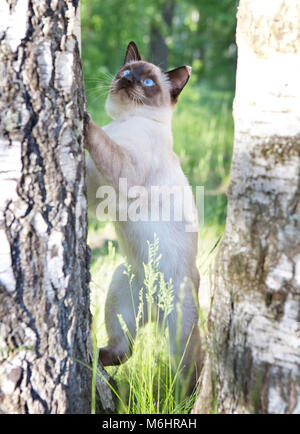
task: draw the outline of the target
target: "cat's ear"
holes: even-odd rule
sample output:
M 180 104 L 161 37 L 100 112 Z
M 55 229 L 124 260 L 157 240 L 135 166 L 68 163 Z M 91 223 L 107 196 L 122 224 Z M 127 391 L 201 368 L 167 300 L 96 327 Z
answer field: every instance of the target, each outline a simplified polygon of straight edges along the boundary
M 178 96 L 188 81 L 190 77 L 192 69 L 190 66 L 182 66 L 165 73 L 167 76 L 169 80 L 171 86 L 170 89 L 171 97 L 174 102 L 176 102 Z
M 141 57 L 138 49 L 137 46 L 134 41 L 131 41 L 128 45 L 127 47 L 124 63 L 125 64 L 132 61 L 140 61 L 141 59 Z

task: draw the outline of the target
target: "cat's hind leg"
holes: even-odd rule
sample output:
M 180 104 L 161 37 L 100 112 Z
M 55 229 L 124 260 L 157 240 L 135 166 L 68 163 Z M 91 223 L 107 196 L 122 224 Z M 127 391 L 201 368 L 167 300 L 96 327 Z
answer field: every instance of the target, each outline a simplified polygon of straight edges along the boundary
M 131 346 L 136 334 L 136 321 L 135 314 L 138 308 L 138 295 L 134 287 L 130 287 L 128 275 L 124 274 L 126 270 L 125 265 L 120 265 L 115 271 L 110 285 L 106 300 L 105 309 L 105 321 L 108 337 L 108 344 L 105 348 L 100 348 L 99 358 L 104 366 L 117 365 L 126 361 L 131 356 Z

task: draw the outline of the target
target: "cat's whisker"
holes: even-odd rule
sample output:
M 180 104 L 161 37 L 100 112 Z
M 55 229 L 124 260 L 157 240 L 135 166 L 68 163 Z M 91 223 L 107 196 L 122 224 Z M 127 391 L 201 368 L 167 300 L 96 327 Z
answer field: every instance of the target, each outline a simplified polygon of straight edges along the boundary
M 102 81 L 106 80 L 107 77 L 102 78 L 100 77 L 85 77 L 85 81 Z
M 110 88 L 108 87 L 94 86 L 90 86 L 92 87 L 87 87 L 86 90 L 87 94 L 105 95 L 107 96 L 110 90 Z
M 97 78 L 86 78 L 85 81 L 87 83 L 99 83 L 100 85 L 107 86 L 109 87 L 111 84 L 111 79 L 109 78 L 105 79 Z
M 95 94 L 108 95 L 109 93 L 109 89 L 105 89 L 96 87 L 92 88 L 94 87 L 90 88 L 87 88 L 86 91 L 87 94 Z
M 106 90 L 96 88 L 94 89 L 87 89 L 87 94 L 91 94 L 95 95 L 93 94 L 100 95 L 108 95 L 108 91 Z
M 108 89 L 111 87 L 108 85 L 104 85 L 97 83 L 90 83 L 86 84 L 86 87 L 89 88 L 103 88 Z
M 144 97 L 142 94 L 135 89 L 132 90 L 132 95 L 134 102 L 138 104 L 138 105 L 142 104 L 143 105 L 145 104 Z
M 93 95 L 90 99 L 90 103 L 94 103 L 96 100 L 100 100 L 104 97 L 105 100 L 107 96 L 108 95 L 102 94 L 97 94 Z
M 105 75 L 108 79 L 113 80 L 115 76 L 114 75 L 107 72 L 103 73 L 103 75 Z
M 92 89 L 92 90 L 96 89 L 100 89 L 103 90 L 101 89 L 109 90 L 110 88 L 110 86 L 102 86 L 97 85 L 93 86 L 87 86 L 86 88 L 87 90 Z
M 110 87 L 111 85 L 111 83 L 105 83 L 101 81 L 92 81 L 89 83 L 94 84 L 95 84 L 99 86 L 100 87 Z
M 117 93 L 118 91 L 118 89 L 115 83 L 112 83 L 111 87 L 110 85 L 110 92 L 113 93 Z

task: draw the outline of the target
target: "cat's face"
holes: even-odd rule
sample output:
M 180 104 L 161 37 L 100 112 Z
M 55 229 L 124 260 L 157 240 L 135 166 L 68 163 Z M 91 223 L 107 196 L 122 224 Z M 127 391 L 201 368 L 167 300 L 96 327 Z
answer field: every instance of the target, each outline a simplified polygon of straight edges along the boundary
M 183 66 L 174 70 L 164 73 L 158 67 L 151 63 L 142 61 L 138 50 L 134 42 L 130 42 L 127 48 L 124 64 L 113 79 L 106 105 L 107 112 L 114 118 L 116 118 L 138 106 L 163 107 L 172 109 L 176 104 L 178 96 L 190 77 L 191 72 L 191 68 L 187 66 Z

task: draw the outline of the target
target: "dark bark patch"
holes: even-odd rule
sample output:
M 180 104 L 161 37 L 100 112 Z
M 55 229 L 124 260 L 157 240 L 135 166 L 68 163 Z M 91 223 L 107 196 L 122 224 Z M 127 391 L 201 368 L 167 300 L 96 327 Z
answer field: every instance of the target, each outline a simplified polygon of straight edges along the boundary
M 287 292 L 283 289 L 280 289 L 280 290 L 272 292 L 268 291 L 266 292 L 265 299 L 266 305 L 272 313 L 274 317 L 274 319 L 279 321 L 282 317 L 284 312 L 284 307 L 287 296 Z
M 267 141 L 263 141 L 259 140 L 259 142 L 252 154 L 252 158 L 256 159 L 258 158 L 262 158 L 266 160 L 273 165 L 281 164 L 283 165 L 290 162 L 291 158 L 300 156 L 300 134 L 296 137 L 292 137 L 274 136 L 269 137 Z

